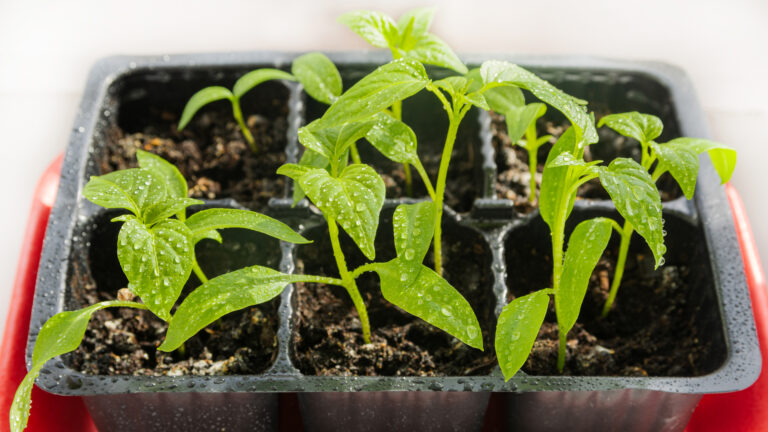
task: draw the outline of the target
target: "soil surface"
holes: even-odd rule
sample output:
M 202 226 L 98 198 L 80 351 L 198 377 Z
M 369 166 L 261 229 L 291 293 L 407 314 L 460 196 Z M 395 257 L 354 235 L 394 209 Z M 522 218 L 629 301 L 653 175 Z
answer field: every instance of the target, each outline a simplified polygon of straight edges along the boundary
M 715 349 L 707 334 L 702 334 L 702 326 L 697 323 L 687 304 L 694 286 L 689 285 L 690 275 L 688 266 L 664 265 L 657 271 L 648 270 L 652 257 L 630 252 L 622 284 L 610 314 L 604 319 L 599 318 L 609 291 L 615 263 L 615 251 L 609 250 L 599 262 L 591 277 L 588 290 L 579 319 L 568 335 L 568 350 L 564 374 L 584 376 L 697 376 L 711 372 L 715 367 L 712 362 Z M 553 302 L 550 301 L 549 311 L 530 355 L 522 370 L 531 375 L 558 375 L 556 364 L 558 349 L 558 329 Z M 528 293 L 523 287 L 545 288 L 546 275 L 515 275 L 517 289 L 509 295 L 509 300 Z
M 530 172 L 528 165 L 529 157 L 527 150 L 512 144 L 507 134 L 506 124 L 502 115 L 491 112 L 491 123 L 492 141 L 496 154 L 497 173 L 496 192 L 499 198 L 513 200 L 517 211 L 522 214 L 527 214 L 537 208 L 538 202 L 529 202 L 530 190 L 529 186 Z M 639 147 L 636 143 L 606 128 L 598 129 L 600 141 L 585 150 L 585 160 L 590 161 L 596 159 L 609 161 L 618 156 L 640 158 Z M 541 182 L 541 176 L 549 151 L 558 138 L 568 127 L 567 123 L 555 123 L 540 117 L 537 123 L 538 136 L 553 135 L 549 142 L 538 149 L 536 179 L 538 192 Z M 658 183 L 662 201 L 668 201 L 682 196 L 682 192 L 676 182 L 668 172 L 659 178 Z M 577 195 L 579 198 L 592 199 L 611 199 L 597 178 L 580 187 Z M 618 154 L 600 154 L 600 148 L 608 146 L 619 149 Z
M 367 307 L 372 331 L 372 343 L 364 344 L 358 315 L 344 288 L 320 284 L 297 284 L 296 305 L 298 311 L 297 332 L 294 337 L 293 356 L 302 373 L 313 375 L 374 376 L 454 376 L 487 374 L 496 364 L 491 335 L 494 303 L 491 287 L 492 279 L 488 265 L 488 253 L 476 239 L 464 239 L 460 241 L 444 239 L 445 278 L 467 298 L 478 317 L 483 331 L 485 351 L 477 350 L 418 318 L 405 312 L 383 299 L 379 287 L 378 277 L 369 272 L 358 279 L 358 285 Z M 330 252 L 322 254 L 319 249 L 304 251 L 306 256 L 326 258 L 322 261 L 300 262 L 304 273 L 334 275 L 338 274 Z M 431 259 L 428 255 L 425 264 L 431 266 Z M 354 268 L 357 263 L 350 263 L 350 268 Z
M 260 153 L 254 154 L 243 137 L 239 127 L 228 110 L 205 107 L 198 112 L 188 126 L 182 131 L 177 130 L 179 113 L 149 108 L 145 118 L 124 123 L 143 125 L 137 130 L 126 130 L 114 124 L 108 131 L 106 153 L 100 167 L 102 173 L 137 166 L 135 154 L 138 148 L 161 156 L 178 167 L 187 180 L 191 197 L 203 199 L 232 198 L 251 208 L 263 209 L 271 197 L 283 197 L 285 190 L 285 178 L 276 174 L 276 169 L 285 162 L 288 107 L 285 100 L 267 92 L 260 104 L 267 106 L 269 115 L 246 114 L 246 123 L 254 137 Z

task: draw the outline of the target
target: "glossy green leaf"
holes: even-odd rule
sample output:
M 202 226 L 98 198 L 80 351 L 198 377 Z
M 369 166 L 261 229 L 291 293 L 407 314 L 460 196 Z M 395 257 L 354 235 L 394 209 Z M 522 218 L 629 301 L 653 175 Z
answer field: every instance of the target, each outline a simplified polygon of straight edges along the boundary
M 397 23 L 397 27 L 402 35 L 408 27 L 410 28 L 409 33 L 413 39 L 417 39 L 421 36 L 427 34 L 431 25 L 436 9 L 435 7 L 425 7 L 421 8 L 416 8 L 408 11 L 401 16 Z
M 375 256 L 374 240 L 379 220 L 379 214 L 383 204 L 385 192 L 385 184 L 377 172 L 367 165 L 357 164 L 350 165 L 343 170 L 338 178 L 334 178 L 324 169 L 305 167 L 293 164 L 285 164 L 278 169 L 278 174 L 289 176 L 301 187 L 312 202 L 322 211 L 326 218 L 334 218 L 356 243 L 367 258 L 373 260 Z
M 513 377 L 525 363 L 533 346 L 545 317 L 549 301 L 549 296 L 546 291 L 541 290 L 522 297 L 518 297 L 503 308 L 497 323 L 495 341 L 496 355 L 503 374 L 506 381 Z
M 660 136 L 663 129 L 663 125 L 660 119 L 656 116 L 635 112 L 630 112 L 605 115 L 599 122 L 598 127 L 606 126 L 625 136 L 632 138 L 642 143 L 647 143 Z
M 204 204 L 204 202 L 200 200 L 185 197 L 183 198 L 172 198 L 166 197 L 166 198 L 155 202 L 155 203 L 147 208 L 144 215 L 144 223 L 147 225 L 151 225 L 165 219 L 183 212 L 188 206 Z
M 680 186 L 687 199 L 691 199 L 695 190 L 699 165 L 699 160 L 698 155 L 691 149 L 686 146 L 680 145 L 661 145 L 651 142 L 651 145 L 659 161 L 659 166 L 655 169 L 660 172 L 669 171 L 670 173 Z
M 413 95 L 425 87 L 430 81 L 422 64 L 416 61 L 408 59 L 399 59 L 382 66 L 363 78 L 350 88 L 330 106 L 323 117 L 324 123 L 328 126 L 334 126 L 349 122 L 365 120 L 386 109 L 395 103 Z
M 573 183 L 568 181 L 569 166 L 549 166 L 553 161 L 564 153 L 568 153 L 573 154 L 576 150 L 577 143 L 575 133 L 570 127 L 560 137 L 549 152 L 542 178 L 539 196 L 539 207 L 540 213 L 545 222 L 551 227 L 554 220 L 560 198 L 571 186 Z M 576 190 L 570 196 L 567 204 L 568 208 L 566 216 L 570 214 L 575 200 Z
M 139 167 L 151 171 L 165 182 L 166 187 L 169 197 L 180 198 L 186 198 L 188 195 L 188 186 L 186 180 L 178 169 L 172 164 L 168 162 L 163 158 L 152 153 L 137 149 L 136 154 Z
M 426 34 L 417 40 L 414 47 L 404 52 L 405 57 L 416 60 L 422 63 L 442 67 L 456 71 L 457 73 L 464 74 L 468 72 L 467 68 L 464 64 L 446 43 L 436 36 L 431 34 Z
M 109 307 L 132 307 L 140 309 L 147 309 L 141 304 L 132 302 L 112 301 L 105 301 L 79 310 L 61 312 L 48 319 L 41 329 L 37 336 L 32 357 L 32 366 L 20 384 L 16 392 L 10 408 L 10 432 L 21 432 L 26 428 L 31 406 L 31 394 L 34 383 L 45 363 L 58 356 L 75 350 L 81 343 L 89 321 L 94 312 Z
M 128 288 L 142 299 L 143 303 L 160 318 L 166 320 L 170 317 L 170 311 L 180 295 L 183 286 L 189 277 L 194 259 L 194 247 L 192 234 L 185 224 L 175 219 L 166 219 L 149 229 L 135 218 L 130 218 L 124 222 L 119 233 L 117 253 L 120 264 L 129 282 Z
M 523 137 L 528 127 L 536 122 L 538 118 L 542 117 L 546 112 L 546 105 L 542 103 L 532 103 L 519 108 L 513 108 L 504 113 L 507 127 L 507 133 L 511 141 L 515 143 Z M 526 142 L 526 147 L 529 145 Z
M 262 83 L 267 81 L 280 79 L 284 80 L 293 81 L 297 80 L 290 74 L 281 70 L 269 68 L 264 68 L 249 72 L 239 78 L 234 85 L 232 92 L 235 98 L 240 98 L 253 88 Z
M 598 138 L 592 117 L 587 114 L 586 110 L 578 100 L 556 88 L 546 81 L 539 78 L 532 73 L 512 63 L 492 60 L 484 62 L 481 67 L 481 75 L 485 84 L 492 84 L 513 85 L 528 90 L 544 102 L 554 107 L 563 113 L 582 136 L 585 143 L 589 144 L 597 142 Z
M 309 148 L 306 148 L 303 153 L 301 158 L 299 161 L 299 165 L 307 167 L 323 168 L 330 172 L 331 168 L 330 169 L 329 161 L 327 157 Z M 293 204 L 294 206 L 306 196 L 300 186 L 294 182 L 293 187 Z
M 609 166 L 598 167 L 599 176 L 603 186 L 609 194 L 619 213 L 634 226 L 635 230 L 645 239 L 654 255 L 657 268 L 662 262 L 662 258 L 666 250 L 664 244 L 661 201 L 658 190 L 650 175 L 641 165 L 629 158 L 617 158 L 612 161 Z
M 305 91 L 314 99 L 327 104 L 334 102 L 342 94 L 342 80 L 339 72 L 335 65 L 328 57 L 321 53 L 316 52 L 303 55 L 295 59 L 292 65 L 292 73 L 303 86 Z
M 199 211 L 190 216 L 185 223 L 195 237 L 212 230 L 231 228 L 238 228 L 256 231 L 287 242 L 301 244 L 312 243 L 284 223 L 262 214 L 248 210 L 216 208 Z
M 385 299 L 404 310 L 445 331 L 468 345 L 483 350 L 482 332 L 477 318 L 469 302 L 450 284 L 431 269 L 421 264 L 398 257 L 388 262 L 374 264 L 373 268 L 379 275 L 382 294 Z
M 199 109 L 208 104 L 217 101 L 226 99 L 232 101 L 234 97 L 231 91 L 225 87 L 217 86 L 211 86 L 203 89 L 194 94 L 187 103 L 184 109 L 178 125 L 178 130 L 184 129 Z
M 391 18 L 378 12 L 370 11 L 354 11 L 343 14 L 339 17 L 338 21 L 345 25 L 364 39 L 373 46 L 383 48 L 392 47 L 396 47 L 400 41 L 400 37 L 397 25 Z
M 194 234 L 192 238 L 193 240 L 193 244 L 197 244 L 200 241 L 204 239 L 210 239 L 215 241 L 221 244 L 223 240 L 220 234 L 217 230 L 211 230 L 209 231 L 201 232 Z
M 604 218 L 596 218 L 584 221 L 577 225 L 570 237 L 565 255 L 559 290 L 555 296 L 555 308 L 557 312 L 559 331 L 567 334 L 576 322 L 589 284 L 590 277 L 605 249 L 610 239 L 612 228 L 611 220 Z
M 143 213 L 150 205 L 165 198 L 167 192 L 165 184 L 159 177 L 149 170 L 138 168 L 117 171 L 101 176 L 93 176 L 83 189 L 83 194 L 89 201 L 106 208 L 116 208 L 127 209 L 139 217 L 143 217 Z
M 401 163 L 412 163 L 418 160 L 416 135 L 408 125 L 386 113 L 379 113 L 374 118 L 375 122 L 372 128 L 367 133 L 366 138 L 374 147 L 390 160 Z
M 305 147 L 323 156 L 327 159 L 333 159 L 333 149 L 335 145 L 335 138 L 331 137 L 331 128 L 327 127 L 319 119 L 299 129 L 298 134 L 299 142 Z M 338 127 L 334 130 L 338 131 Z
M 715 169 L 721 178 L 721 183 L 724 184 L 729 181 L 735 168 L 737 157 L 737 152 L 732 148 L 716 142 L 704 139 L 682 137 L 670 141 L 664 146 L 684 146 L 690 149 L 697 154 L 708 153 Z
M 298 134 L 300 142 L 306 147 L 320 154 L 325 157 L 330 161 L 336 161 L 344 155 L 348 148 L 358 140 L 366 136 L 368 132 L 374 125 L 374 120 L 349 122 L 341 125 L 333 126 L 328 125 L 321 120 L 316 120 L 308 125 L 300 129 Z
M 487 101 L 484 94 L 474 92 L 466 95 L 465 98 L 469 103 L 479 108 L 487 111 L 491 110 L 490 106 Z
M 517 110 L 523 108 L 525 105 L 525 100 L 523 94 L 519 87 L 505 86 L 501 86 L 499 87 L 491 88 L 482 93 L 491 109 L 497 113 L 505 115 L 512 110 Z M 482 85 L 481 78 L 478 81 L 478 85 Z M 478 71 L 478 78 L 479 76 L 479 69 Z
M 267 302 L 280 294 L 288 284 L 308 279 L 305 275 L 295 275 L 285 274 L 267 267 L 253 266 L 234 271 L 214 278 L 192 291 L 184 300 L 170 320 L 165 342 L 157 349 L 168 352 L 175 350 L 188 339 L 204 328 L 230 312 Z
M 422 263 L 430 247 L 434 231 L 435 223 L 434 204 L 430 201 L 413 204 L 402 204 L 397 207 L 394 213 L 393 222 L 394 241 L 397 255 L 407 261 L 418 264 Z
M 452 96 L 457 95 L 464 94 L 468 88 L 469 82 L 465 77 L 457 76 L 452 76 L 450 77 L 444 78 L 433 82 L 432 85 L 443 90 L 447 93 Z

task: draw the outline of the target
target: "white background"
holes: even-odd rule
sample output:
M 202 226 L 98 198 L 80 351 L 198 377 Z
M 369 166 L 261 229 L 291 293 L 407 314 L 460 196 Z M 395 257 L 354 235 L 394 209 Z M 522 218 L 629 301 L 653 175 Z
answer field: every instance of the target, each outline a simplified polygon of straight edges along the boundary
M 272 2 L 221 0 L 209 2 L 191 0 L 168 2 L 142 0 L 122 1 L 0 1 L 0 187 L 5 195 L 0 210 L 0 328 L 3 327 L 33 188 L 48 163 L 65 148 L 89 67 L 97 58 L 115 54 L 166 54 L 196 52 L 263 50 L 324 51 L 366 48 L 362 40 L 334 20 L 342 13 L 354 9 L 376 9 L 396 16 L 414 6 L 439 5 L 433 31 L 447 41 L 457 52 L 490 52 L 532 54 L 584 54 L 614 58 L 664 61 L 683 67 L 690 75 L 709 120 L 715 138 L 739 150 L 739 160 L 733 180 L 745 201 L 760 250 L 768 257 L 768 205 L 765 198 L 768 151 L 768 104 L 768 3 L 758 0 L 653 0 L 631 1 L 609 0 L 549 1 L 452 1 L 421 3 L 400 0 L 335 2 L 284 0 Z

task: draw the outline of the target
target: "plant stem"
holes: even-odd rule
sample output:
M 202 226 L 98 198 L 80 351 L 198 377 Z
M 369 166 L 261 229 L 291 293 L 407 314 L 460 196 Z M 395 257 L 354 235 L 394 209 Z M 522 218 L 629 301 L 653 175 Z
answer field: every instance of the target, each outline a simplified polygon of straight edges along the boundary
M 431 199 L 434 200 L 435 198 L 435 192 L 431 182 L 427 173 L 425 169 L 421 163 L 420 160 L 416 159 L 413 164 L 422 179 L 423 182 Z
M 258 149 L 256 145 L 255 141 L 250 131 L 244 122 L 242 112 L 240 106 L 239 99 L 236 98 L 232 99 L 233 115 L 237 122 L 240 128 L 242 133 L 249 145 L 253 153 L 258 153 Z
M 195 256 L 193 256 L 193 265 L 192 267 L 193 271 L 198 278 L 202 284 L 208 283 L 208 279 L 204 273 L 201 268 L 200 268 Z
M 563 196 L 559 197 L 556 209 L 554 223 L 552 229 L 552 234 L 553 278 L 553 289 L 555 297 L 559 295 L 560 284 L 563 268 L 563 259 L 564 233 L 568 204 L 572 188 L 569 188 Z M 559 330 L 559 341 L 557 367 L 558 371 L 562 373 L 564 367 L 565 361 L 567 342 L 567 333 Z M 570 183 L 570 169 L 565 179 Z
M 613 279 L 608 298 L 602 311 L 602 318 L 605 318 L 608 314 L 614 301 L 623 276 L 630 242 L 634 230 L 632 225 L 629 221 L 625 221 L 623 228 L 620 232 L 621 238 L 620 247 Z
M 359 154 L 358 150 L 356 146 L 356 143 L 352 143 L 350 146 L 350 154 L 354 164 L 362 164 Z
M 405 179 L 406 195 L 409 197 L 413 197 L 412 176 L 410 166 L 408 163 L 403 163 L 403 167 L 405 175 Z M 402 101 L 397 101 L 392 105 L 391 110 L 394 118 L 398 120 L 402 120 Z
M 434 242 L 433 246 L 434 256 L 435 272 L 442 276 L 442 262 L 441 239 L 442 234 L 441 223 L 443 208 L 444 195 L 446 184 L 447 173 L 458 128 L 464 114 L 458 115 L 455 111 L 449 117 L 449 126 L 446 138 L 439 168 L 435 194 L 433 201 L 435 212 Z
M 536 175 L 537 171 L 537 159 L 538 145 L 537 147 L 538 140 L 535 121 L 530 125 L 529 125 L 526 131 L 526 148 L 528 152 L 529 160 L 530 183 L 529 184 L 530 189 L 529 198 L 529 203 L 534 203 L 536 199 L 537 191 Z
M 334 255 L 341 278 L 342 285 L 347 291 L 358 313 L 361 324 L 363 336 L 365 343 L 371 343 L 369 319 L 365 305 L 352 274 L 348 270 L 343 253 L 340 246 L 339 237 L 339 230 L 334 218 L 327 217 L 330 238 Z

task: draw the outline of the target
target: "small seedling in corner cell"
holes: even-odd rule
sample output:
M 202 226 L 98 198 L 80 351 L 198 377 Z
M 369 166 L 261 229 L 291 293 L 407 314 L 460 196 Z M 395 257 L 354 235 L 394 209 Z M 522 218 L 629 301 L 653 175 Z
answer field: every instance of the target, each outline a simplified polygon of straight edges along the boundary
M 259 149 L 249 129 L 244 120 L 240 104 L 241 97 L 261 83 L 271 80 L 280 79 L 293 81 L 294 77 L 289 73 L 276 69 L 264 68 L 248 72 L 237 80 L 232 90 L 219 86 L 212 86 L 204 88 L 193 95 L 187 103 L 184 109 L 178 125 L 178 131 L 183 130 L 199 110 L 206 105 L 219 100 L 229 100 L 232 106 L 233 116 L 238 124 L 243 135 L 254 153 L 258 153 Z
M 421 63 L 450 69 L 462 75 L 467 73 L 467 68 L 447 44 L 429 31 L 436 8 L 418 8 L 407 12 L 396 22 L 391 17 L 375 11 L 355 11 L 346 13 L 339 18 L 340 22 L 345 25 L 375 47 L 389 49 L 393 59 L 406 58 L 415 60 Z M 403 162 L 405 176 L 407 196 L 413 196 L 411 171 L 408 162 Z M 402 121 L 402 100 L 396 100 L 391 106 L 389 111 L 395 120 Z
M 308 243 L 306 239 L 281 222 L 258 213 L 235 209 L 204 209 L 186 218 L 187 207 L 204 202 L 187 197 L 187 182 L 177 168 L 158 156 L 140 150 L 136 153 L 140 167 L 117 171 L 101 176 L 93 176 L 82 191 L 87 200 L 106 208 L 128 210 L 126 214 L 115 217 L 112 221 L 122 223 L 116 245 L 118 261 L 128 281 L 128 290 L 142 302 L 111 300 L 94 304 L 79 310 L 60 312 L 46 321 L 36 338 L 30 369 L 17 390 L 10 411 L 10 431 L 19 432 L 26 428 L 31 406 L 31 393 L 34 382 L 47 361 L 76 349 L 82 341 L 90 318 L 96 311 L 111 307 L 126 307 L 148 310 L 170 324 L 166 340 L 160 350 L 172 344 L 175 349 L 205 326 L 199 324 L 212 309 L 203 303 L 191 314 L 185 313 L 191 301 L 213 291 L 219 292 L 218 301 L 230 305 L 237 302 L 263 303 L 277 296 L 288 283 L 311 277 L 286 275 L 265 267 L 253 266 L 228 273 L 208 280 L 198 265 L 195 255 L 195 245 L 206 238 L 221 242 L 220 229 L 239 228 L 257 231 L 287 242 Z M 202 283 L 187 298 L 171 318 L 171 312 L 193 270 Z
M 666 143 L 658 143 L 653 141 L 662 134 L 663 126 L 662 121 L 656 116 L 634 112 L 607 115 L 601 119 L 598 126 L 606 126 L 626 137 L 637 140 L 641 147 L 641 167 L 650 173 L 654 184 L 664 173 L 669 172 L 679 185 L 687 199 L 691 199 L 694 193 L 698 175 L 700 154 L 708 153 L 713 165 L 723 184 L 727 183 L 735 168 L 737 155 L 735 150 L 727 146 L 705 139 L 682 137 L 674 139 Z M 626 219 L 620 232 L 621 240 L 614 276 L 609 294 L 602 312 L 603 317 L 608 315 L 615 299 L 623 276 L 631 238 L 636 228 Z

